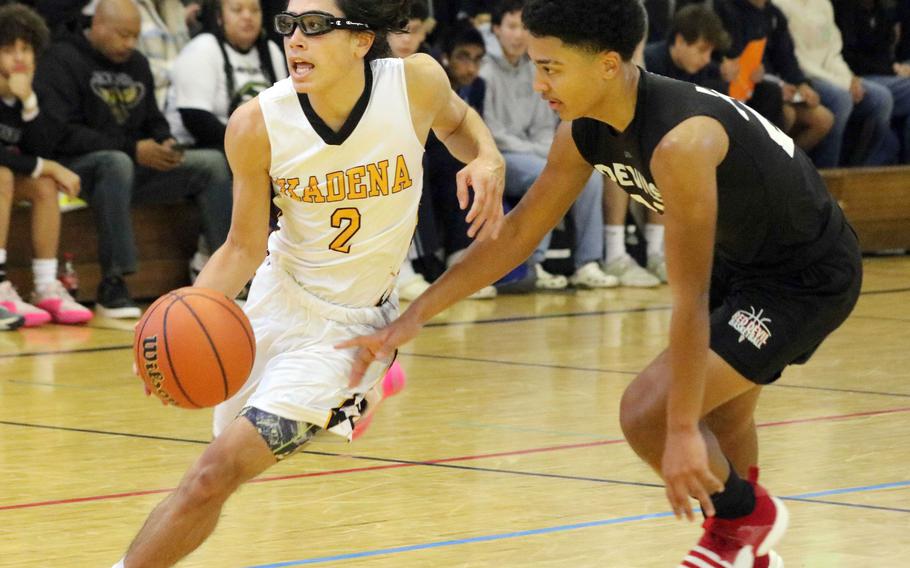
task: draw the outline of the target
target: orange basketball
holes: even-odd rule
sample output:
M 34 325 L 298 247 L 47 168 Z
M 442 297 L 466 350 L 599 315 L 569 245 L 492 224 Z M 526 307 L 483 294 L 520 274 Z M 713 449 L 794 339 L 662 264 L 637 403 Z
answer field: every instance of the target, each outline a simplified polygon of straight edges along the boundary
M 251 325 L 242 310 L 221 292 L 203 288 L 185 287 L 167 293 L 152 304 L 137 325 L 135 332 L 134 355 L 139 374 L 149 389 L 167 404 L 185 408 L 200 408 L 213 406 L 229 398 L 239 390 L 250 374 L 255 356 L 255 341 Z

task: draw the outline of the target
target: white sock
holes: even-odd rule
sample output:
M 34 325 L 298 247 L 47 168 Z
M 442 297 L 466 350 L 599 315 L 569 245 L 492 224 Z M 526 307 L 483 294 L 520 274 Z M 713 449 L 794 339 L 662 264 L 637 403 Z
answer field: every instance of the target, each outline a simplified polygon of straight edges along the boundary
M 604 225 L 604 232 L 605 256 L 605 263 L 608 264 L 623 257 L 626 253 L 625 242 L 625 225 Z
M 664 226 L 659 224 L 646 223 L 644 231 L 644 236 L 647 242 L 647 255 L 648 259 L 664 256 Z
M 34 284 L 36 289 L 47 286 L 53 283 L 57 276 L 58 262 L 57 258 L 41 259 L 36 258 L 32 260 L 32 269 L 34 280 Z
M 2 264 L 6 263 L 7 259 L 7 250 L 4 248 L 0 248 L 0 264 Z
M 118 563 L 113 566 L 112 568 L 125 568 L 124 561 L 124 559 L 121 559 Z

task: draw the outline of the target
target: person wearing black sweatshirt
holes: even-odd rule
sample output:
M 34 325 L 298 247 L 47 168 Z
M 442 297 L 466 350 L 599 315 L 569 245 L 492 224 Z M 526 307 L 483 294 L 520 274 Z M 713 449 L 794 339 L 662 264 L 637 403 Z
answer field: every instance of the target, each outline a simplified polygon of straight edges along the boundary
M 224 242 L 230 224 L 231 202 L 231 178 L 224 155 L 216 150 L 185 150 L 176 144 L 166 120 L 157 106 L 154 95 L 154 84 L 148 61 L 135 47 L 140 31 L 140 14 L 131 0 L 102 0 L 98 5 L 90 28 L 79 34 L 71 34 L 53 45 L 41 63 L 37 74 L 39 90 L 46 99 L 47 111 L 65 125 L 59 151 L 65 164 L 82 176 L 89 204 L 94 210 L 99 240 L 99 256 L 103 277 L 98 289 L 97 310 L 100 315 L 117 318 L 136 318 L 142 313 L 128 293 L 123 277 L 137 270 L 136 252 L 130 216 L 130 203 L 172 202 L 192 196 L 201 210 L 207 244 L 214 250 Z
M 0 329 L 13 329 L 21 325 L 32 327 L 53 321 L 68 324 L 83 323 L 92 317 L 91 311 L 77 303 L 57 279 L 57 258 L 61 219 L 57 194 L 58 188 L 73 197 L 80 191 L 80 179 L 75 173 L 48 157 L 53 153 L 59 128 L 41 107 L 32 86 L 37 55 L 46 47 L 49 31 L 38 14 L 20 3 L 0 6 Z M 7 239 L 9 234 L 11 211 L 14 199 L 30 201 L 34 284 L 30 303 L 24 301 L 6 276 Z
M 843 56 L 853 72 L 888 89 L 892 96 L 894 104 L 891 115 L 895 123 L 901 127 L 898 133 L 901 144 L 900 164 L 910 164 L 910 63 L 900 61 L 896 55 L 894 47 L 897 39 L 895 31 L 895 15 L 888 10 L 881 0 L 840 0 L 833 3 L 837 25 L 843 35 Z M 910 34 L 910 29 L 902 27 L 901 37 Z M 910 10 L 910 1 L 901 3 L 905 10 Z
M 719 0 L 713 5 L 731 38 L 731 46 L 726 56 L 732 59 L 738 58 L 748 43 L 755 40 L 766 39 L 762 63 L 766 72 L 782 80 L 783 98 L 795 112 L 795 126 L 789 133 L 801 148 L 813 148 L 812 158 L 817 167 L 833 167 L 839 163 L 840 144 L 832 130 L 834 118 L 830 110 L 821 104 L 819 94 L 812 87 L 797 61 L 786 18 L 780 10 L 767 0 Z

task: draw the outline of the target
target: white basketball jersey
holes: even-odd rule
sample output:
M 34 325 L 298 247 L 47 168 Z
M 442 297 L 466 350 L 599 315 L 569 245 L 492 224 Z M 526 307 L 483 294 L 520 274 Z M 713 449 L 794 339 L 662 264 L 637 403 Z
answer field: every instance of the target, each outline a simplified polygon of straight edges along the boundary
M 357 104 L 350 119 L 337 134 L 329 131 L 308 105 L 306 98 L 297 94 L 290 79 L 283 80 L 258 95 L 271 146 L 271 176 L 275 204 L 280 208 L 279 227 L 269 238 L 269 253 L 309 292 L 333 303 L 355 307 L 374 306 L 390 291 L 414 233 L 423 179 L 422 161 L 424 149 L 415 133 L 409 108 L 403 60 L 383 59 L 371 61 L 372 85 L 363 115 L 356 121 L 364 100 Z

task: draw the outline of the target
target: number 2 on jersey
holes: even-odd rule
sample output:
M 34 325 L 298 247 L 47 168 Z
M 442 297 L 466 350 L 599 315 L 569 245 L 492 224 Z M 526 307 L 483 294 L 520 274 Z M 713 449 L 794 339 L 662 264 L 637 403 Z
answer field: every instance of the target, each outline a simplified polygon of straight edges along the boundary
M 361 216 L 359 210 L 355 208 L 338 208 L 331 214 L 331 226 L 334 228 L 340 228 L 344 225 L 342 230 L 329 245 L 330 250 L 347 254 L 350 253 L 350 241 L 359 230 L 361 226 Z

